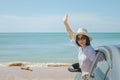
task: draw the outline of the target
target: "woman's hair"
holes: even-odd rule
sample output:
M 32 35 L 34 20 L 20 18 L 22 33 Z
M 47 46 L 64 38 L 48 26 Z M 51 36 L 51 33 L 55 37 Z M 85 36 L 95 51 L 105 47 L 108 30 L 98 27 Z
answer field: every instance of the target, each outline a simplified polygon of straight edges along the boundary
M 90 45 L 90 40 L 88 36 L 84 35 L 81 35 L 85 37 L 86 41 L 86 46 Z M 78 36 L 80 35 L 76 35 L 76 43 L 78 46 L 82 46 L 78 43 Z

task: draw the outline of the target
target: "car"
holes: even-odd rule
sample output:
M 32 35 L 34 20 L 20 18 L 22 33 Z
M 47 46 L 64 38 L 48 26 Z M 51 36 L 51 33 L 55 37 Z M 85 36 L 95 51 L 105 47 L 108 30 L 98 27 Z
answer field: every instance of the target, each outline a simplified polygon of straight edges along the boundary
M 89 78 L 89 80 L 120 80 L 120 45 L 108 45 L 110 46 L 106 45 L 108 46 L 100 46 L 95 49 L 96 53 L 96 56 L 94 61 L 90 70 L 90 74 L 85 78 Z M 75 80 L 82 80 L 81 75 L 81 73 L 79 72 L 77 72 L 75 78 Z M 102 55 L 104 56 L 104 60 L 99 61 L 99 60 L 101 56 Z M 88 79 L 83 79 L 86 80 Z

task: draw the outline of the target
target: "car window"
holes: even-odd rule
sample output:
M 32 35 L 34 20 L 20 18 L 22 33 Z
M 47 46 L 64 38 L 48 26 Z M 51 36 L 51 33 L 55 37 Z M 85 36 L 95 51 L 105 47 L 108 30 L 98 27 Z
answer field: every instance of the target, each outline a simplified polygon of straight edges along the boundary
M 99 55 L 98 53 L 95 60 L 96 60 L 94 67 L 96 69 L 92 69 L 95 70 L 93 72 L 95 80 L 105 80 L 105 79 L 106 78 L 107 79 L 106 80 L 109 79 L 107 78 L 106 77 L 107 77 L 108 69 L 109 71 L 109 66 L 106 60 L 106 58 L 104 54 L 104 53 L 99 52 Z
M 104 60 L 105 61 L 98 62 L 97 66 L 94 72 L 94 74 L 98 79 L 99 80 L 99 79 L 104 80 L 105 77 L 108 69 L 109 69 L 109 67 L 106 61 Z

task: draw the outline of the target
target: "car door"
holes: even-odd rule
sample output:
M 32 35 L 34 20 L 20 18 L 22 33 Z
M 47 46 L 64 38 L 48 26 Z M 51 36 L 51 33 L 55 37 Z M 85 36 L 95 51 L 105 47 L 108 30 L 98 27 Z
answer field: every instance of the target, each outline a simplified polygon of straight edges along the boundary
M 105 55 L 109 53 L 103 51 L 103 52 L 98 50 L 96 56 L 95 60 L 94 61 L 93 66 L 92 66 L 90 75 L 93 74 L 94 74 L 94 77 L 90 77 L 90 80 L 109 80 L 108 76 L 107 75 L 110 69 L 110 66 L 108 62 L 107 63 L 107 59 L 109 56 Z

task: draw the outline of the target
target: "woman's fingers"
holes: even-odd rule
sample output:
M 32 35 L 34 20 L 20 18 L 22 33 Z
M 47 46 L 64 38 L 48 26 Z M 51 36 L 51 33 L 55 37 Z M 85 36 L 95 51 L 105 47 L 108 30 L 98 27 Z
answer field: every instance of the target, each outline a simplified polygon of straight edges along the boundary
M 89 72 L 83 72 L 82 74 L 82 78 L 86 78 L 84 77 L 88 76 Z
M 67 22 L 68 16 L 69 15 L 65 15 L 63 19 L 64 22 Z

